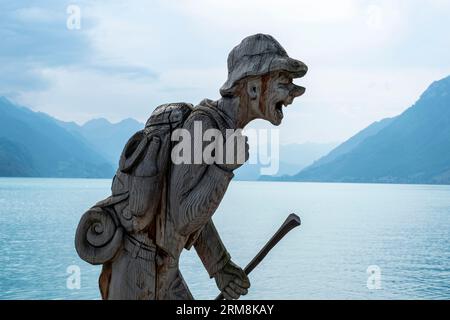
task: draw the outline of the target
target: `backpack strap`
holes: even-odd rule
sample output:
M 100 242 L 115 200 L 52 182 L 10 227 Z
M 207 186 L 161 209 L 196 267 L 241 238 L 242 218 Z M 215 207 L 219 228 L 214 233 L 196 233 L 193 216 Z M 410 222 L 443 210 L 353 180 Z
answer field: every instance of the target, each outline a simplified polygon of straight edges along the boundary
M 131 137 L 127 143 L 121 155 L 119 163 L 119 169 L 123 172 L 127 172 L 131 170 L 137 163 L 141 159 L 143 154 L 146 149 L 149 140 L 143 130 L 140 130 Z
M 172 130 L 181 124 L 192 111 L 192 105 L 187 103 L 171 103 L 167 104 L 161 105 L 155 109 L 149 119 L 148 119 L 144 129 L 137 132 L 129 139 L 121 155 L 119 163 L 119 169 L 125 173 L 129 172 L 141 161 L 144 154 L 147 149 L 148 144 L 151 139 L 152 133 L 160 127 L 165 126 L 170 126 L 170 131 L 165 133 L 170 134 Z
M 214 121 L 224 136 L 226 133 L 226 129 L 230 129 L 235 128 L 232 119 L 224 112 L 215 106 L 211 100 L 205 99 L 197 106 L 193 109 L 192 113 L 199 112 L 205 114 Z

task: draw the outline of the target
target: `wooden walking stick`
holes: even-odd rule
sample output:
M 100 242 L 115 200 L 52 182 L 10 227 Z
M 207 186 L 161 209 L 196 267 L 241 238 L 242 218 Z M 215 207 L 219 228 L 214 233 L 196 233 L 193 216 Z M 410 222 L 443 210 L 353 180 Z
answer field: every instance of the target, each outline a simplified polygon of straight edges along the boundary
M 293 213 L 289 215 L 281 226 L 268 242 L 266 244 L 250 262 L 244 269 L 245 274 L 248 275 L 265 257 L 274 246 L 290 231 L 301 224 L 301 219 L 295 214 Z M 224 298 L 222 293 L 220 293 L 215 300 L 221 300 Z

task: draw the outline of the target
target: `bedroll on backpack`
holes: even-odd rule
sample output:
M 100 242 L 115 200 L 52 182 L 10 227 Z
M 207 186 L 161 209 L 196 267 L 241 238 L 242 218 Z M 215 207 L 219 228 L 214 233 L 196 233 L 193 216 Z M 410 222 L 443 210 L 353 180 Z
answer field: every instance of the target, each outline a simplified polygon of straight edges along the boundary
M 160 205 L 170 164 L 171 142 L 171 134 L 176 128 L 180 127 L 192 110 L 192 105 L 183 103 L 161 105 L 156 108 L 147 122 L 145 128 L 132 136 L 125 146 L 120 158 L 118 169 L 112 183 L 112 195 L 106 199 L 101 201 L 83 215 L 78 226 L 75 243 L 77 251 L 81 258 L 90 263 L 95 264 L 104 263 L 112 259 L 122 243 L 123 232 L 134 233 L 146 229 L 154 219 Z

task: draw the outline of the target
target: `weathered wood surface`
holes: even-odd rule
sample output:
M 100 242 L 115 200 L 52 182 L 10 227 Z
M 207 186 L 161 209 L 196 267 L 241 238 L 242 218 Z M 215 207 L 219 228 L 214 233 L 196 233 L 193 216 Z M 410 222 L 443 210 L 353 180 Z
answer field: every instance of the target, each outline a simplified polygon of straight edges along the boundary
M 189 299 L 193 298 L 178 268 L 179 258 L 182 250 L 194 247 L 210 277 L 214 278 L 219 289 L 227 299 L 236 299 L 247 293 L 250 283 L 244 271 L 233 263 L 211 219 L 222 199 L 233 176 L 233 171 L 241 166 L 248 158 L 248 145 L 245 138 L 239 135 L 237 140 L 243 141 L 245 147 L 237 157 L 245 161 L 225 161 L 174 164 L 171 153 L 176 144 L 170 139 L 175 130 L 183 127 L 193 138 L 195 134 L 195 123 L 201 123 L 201 133 L 214 128 L 225 134 L 226 129 L 242 129 L 253 119 L 264 119 L 278 126 L 283 118 L 282 107 L 291 104 L 294 98 L 304 94 L 304 88 L 294 85 L 291 79 L 305 75 L 307 68 L 302 62 L 292 59 L 275 39 L 268 35 L 258 34 L 246 38 L 231 51 L 228 60 L 228 79 L 221 89 L 222 98 L 216 101 L 204 100 L 194 108 L 191 104 L 177 103 L 160 106 L 153 112 L 144 129 L 132 136 L 123 151 L 117 172 L 112 184 L 112 196 L 98 203 L 84 214 L 77 229 L 75 244 L 79 257 L 92 264 L 103 264 L 99 285 L 103 299 Z M 200 153 L 206 148 L 207 143 L 202 141 Z M 225 153 L 230 152 L 224 144 Z M 196 148 L 193 140 L 192 151 Z

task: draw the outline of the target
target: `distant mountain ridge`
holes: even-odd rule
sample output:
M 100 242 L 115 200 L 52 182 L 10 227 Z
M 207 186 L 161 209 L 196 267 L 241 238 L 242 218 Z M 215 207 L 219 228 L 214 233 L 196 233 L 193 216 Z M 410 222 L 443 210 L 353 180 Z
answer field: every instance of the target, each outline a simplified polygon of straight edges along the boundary
M 286 179 L 296 181 L 342 182 L 397 183 L 450 184 L 450 76 L 441 80 L 433 82 L 414 105 L 395 118 L 383 120 L 370 126 L 334 150 L 328 155 L 297 174 Z M 375 129 L 374 134 L 366 135 L 368 131 Z M 359 141 L 355 146 L 354 141 Z
M 316 143 L 306 142 L 308 143 L 279 145 L 279 155 L 270 161 L 275 161 L 279 160 L 278 171 L 275 175 L 271 176 L 262 175 L 261 168 L 265 167 L 266 168 L 271 165 L 251 164 L 247 163 L 237 170 L 236 171 L 235 176 L 237 180 L 277 180 L 281 177 L 295 174 L 304 168 L 312 164 L 316 160 L 329 153 L 332 149 L 338 145 L 338 143 Z
M 99 153 L 94 150 L 86 140 L 75 136 L 60 126 L 55 119 L 43 113 L 34 112 L 27 108 L 15 105 L 4 97 L 0 97 L 0 176 L 47 177 L 81 177 L 90 178 L 109 177 L 114 174 L 114 170 L 110 163 Z
M 103 118 L 99 118 L 91 120 L 80 126 L 73 122 L 65 122 L 59 121 L 59 124 L 73 134 L 80 136 L 89 141 L 93 148 L 99 152 L 115 167 L 118 165 L 119 158 L 123 148 L 130 137 L 136 132 L 144 128 L 144 124 L 130 118 L 126 119 L 114 124 Z
M 144 124 L 130 118 L 121 121 L 117 123 L 112 123 L 106 119 L 100 118 L 91 120 L 82 125 L 72 122 L 67 122 L 56 119 L 43 113 L 34 112 L 27 108 L 18 106 L 4 98 L 0 98 L 0 114 L 4 122 L 16 127 L 19 119 L 26 119 L 30 131 L 34 137 L 40 137 L 41 144 L 29 145 L 28 134 L 19 135 L 13 130 L 9 130 L 7 125 L 0 128 L 0 176 L 58 177 L 80 177 L 93 178 L 112 177 L 117 166 L 119 158 L 125 144 L 132 135 L 143 128 Z M 311 163 L 316 159 L 330 151 L 336 144 L 323 144 L 308 143 L 280 146 L 280 157 L 286 160 L 280 161 L 279 175 L 293 174 Z M 247 163 L 236 171 L 236 180 L 256 180 L 260 177 L 262 164 L 253 165 Z M 55 144 L 54 137 L 58 138 L 59 142 Z M 36 152 L 40 145 L 41 152 Z M 46 125 L 41 125 L 44 120 Z M 65 149 L 64 153 L 59 149 Z
M 350 152 L 361 144 L 365 140 L 370 137 L 376 134 L 390 124 L 396 118 L 386 118 L 379 121 L 373 123 L 353 136 L 349 139 L 335 148 L 329 153 L 327 155 L 320 158 L 307 168 L 310 169 L 321 166 L 325 164 L 333 161 L 343 155 Z
M 280 147 L 280 171 L 276 177 L 261 177 L 265 180 L 336 182 L 392 183 L 450 184 L 450 76 L 432 83 L 415 104 L 398 116 L 381 120 L 372 124 L 335 148 L 331 145 L 296 144 Z M 143 128 L 143 124 L 133 119 L 126 119 L 114 125 L 105 119 L 94 119 L 81 126 L 73 122 L 63 122 L 44 114 L 15 105 L 6 99 L 0 96 L 0 176 L 67 177 L 84 177 L 88 178 L 111 177 L 114 173 L 120 153 L 128 138 L 137 131 Z M 261 166 L 247 164 L 236 171 L 236 179 L 245 180 L 258 180 Z

